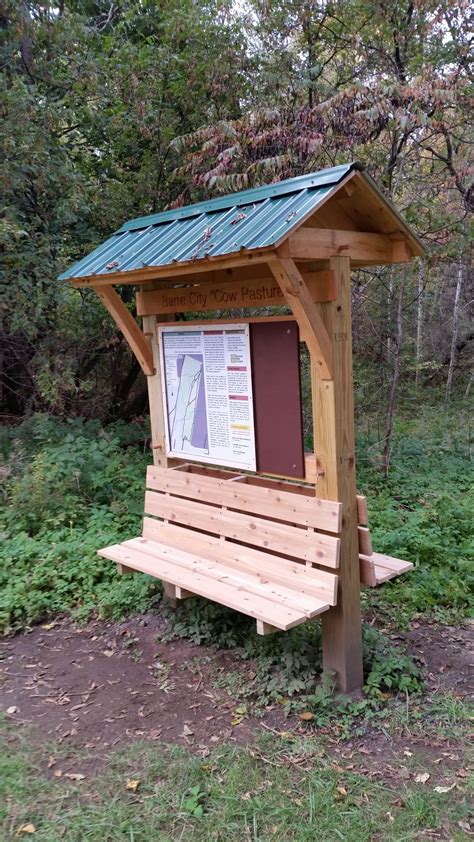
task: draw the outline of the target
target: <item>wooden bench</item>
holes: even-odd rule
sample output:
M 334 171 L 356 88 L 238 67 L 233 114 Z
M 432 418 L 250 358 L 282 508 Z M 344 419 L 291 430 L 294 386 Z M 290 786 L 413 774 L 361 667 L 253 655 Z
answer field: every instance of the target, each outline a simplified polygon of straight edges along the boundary
M 336 604 L 337 599 L 341 520 L 341 504 L 316 498 L 315 486 L 237 474 L 228 471 L 183 464 L 176 468 L 148 467 L 142 536 L 99 550 L 98 554 L 117 563 L 120 573 L 143 572 L 162 580 L 168 595 L 178 600 L 194 596 L 202 596 L 256 618 L 258 634 L 288 629 L 310 620 Z M 357 497 L 361 585 L 376 586 L 410 569 L 414 565 L 372 551 L 365 498 Z
M 370 531 L 368 527 L 368 514 L 366 498 L 358 494 L 357 499 L 359 550 L 360 579 L 363 586 L 375 587 L 413 569 L 413 563 L 378 553 L 373 551 Z
M 177 468 L 148 467 L 143 536 L 99 550 L 99 555 L 116 562 L 121 572 L 142 571 L 174 586 L 174 595 L 177 599 L 195 595 L 202 596 L 256 618 L 258 633 L 264 634 L 277 629 L 287 630 L 315 617 L 336 604 L 340 545 L 341 503 L 316 499 L 314 487 L 237 475 L 229 472 L 184 465 Z

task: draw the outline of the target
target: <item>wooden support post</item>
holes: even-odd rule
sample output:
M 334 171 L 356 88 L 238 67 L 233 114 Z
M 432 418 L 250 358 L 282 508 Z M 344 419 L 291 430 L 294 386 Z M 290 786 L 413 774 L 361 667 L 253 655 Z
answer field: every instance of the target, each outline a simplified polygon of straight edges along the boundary
M 120 563 L 116 563 L 118 564 L 116 565 L 118 574 L 121 575 L 133 574 L 137 572 L 136 570 Z
M 314 302 L 305 281 L 293 260 L 283 258 L 276 261 L 269 261 L 269 267 L 278 283 L 288 304 L 297 320 L 302 332 L 303 337 L 311 354 L 311 358 L 320 369 L 321 377 L 325 379 L 332 379 L 332 347 L 326 328 L 317 309 L 318 305 Z
M 156 324 L 157 320 L 155 316 L 147 316 L 143 318 L 143 330 L 150 344 L 153 357 L 154 372 L 152 376 L 147 377 L 150 421 L 152 441 L 153 464 L 163 467 L 168 467 L 168 460 L 166 456 L 165 441 L 165 427 L 163 399 L 160 362 L 158 340 L 156 334 Z
M 144 335 L 140 329 L 134 318 L 112 286 L 95 288 L 95 292 L 112 317 L 137 359 L 143 371 L 147 375 L 153 375 L 153 365 L 152 354 L 148 343 Z
M 178 464 L 180 460 L 168 459 L 166 455 L 165 407 L 163 402 L 162 379 L 160 361 L 160 351 L 157 333 L 157 316 L 144 316 L 143 321 L 144 333 L 151 347 L 154 371 L 152 375 L 147 377 L 150 420 L 152 440 L 153 464 L 162 467 L 172 467 Z M 167 320 L 167 317 L 160 317 L 161 320 Z
M 321 615 L 323 638 L 323 669 L 336 671 L 338 688 L 345 692 L 361 687 L 363 680 L 361 619 L 360 614 L 360 581 L 357 518 L 352 363 L 350 258 L 345 256 L 331 257 L 331 268 L 336 272 L 337 286 L 337 301 L 316 305 L 329 336 L 332 350 L 334 376 L 332 380 L 323 379 L 320 366 L 312 359 L 312 393 L 315 448 L 321 467 L 317 489 L 318 497 L 342 502 L 342 523 L 339 583 L 337 605 Z

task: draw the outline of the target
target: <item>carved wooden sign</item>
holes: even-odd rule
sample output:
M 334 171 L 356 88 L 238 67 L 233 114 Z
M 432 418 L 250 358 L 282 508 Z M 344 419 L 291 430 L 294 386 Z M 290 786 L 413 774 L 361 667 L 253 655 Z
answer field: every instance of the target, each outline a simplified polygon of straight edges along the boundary
M 143 291 L 137 294 L 137 312 L 139 316 L 166 314 L 180 312 L 199 312 L 268 306 L 285 305 L 286 301 L 278 284 L 272 277 L 256 280 L 250 280 L 246 282 L 232 282 L 181 287 L 170 287 L 158 290 Z M 334 275 L 330 269 L 309 273 L 305 277 L 313 299 L 318 302 L 335 300 L 336 295 Z

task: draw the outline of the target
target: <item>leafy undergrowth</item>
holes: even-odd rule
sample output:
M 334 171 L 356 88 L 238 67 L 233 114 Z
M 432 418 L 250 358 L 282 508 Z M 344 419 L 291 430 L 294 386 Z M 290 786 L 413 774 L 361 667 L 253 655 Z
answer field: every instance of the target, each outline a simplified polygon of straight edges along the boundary
M 390 751 L 390 759 L 370 760 L 371 750 L 343 752 L 319 738 L 266 734 L 248 748 L 221 745 L 193 756 L 186 749 L 136 741 L 131 747 L 113 754 L 94 772 L 95 760 L 85 752 L 69 750 L 66 758 L 60 756 L 57 746 L 33 748 L 27 733 L 5 731 L 6 740 L 0 779 L 2 839 L 29 838 L 44 840 L 60 839 L 70 842 L 118 840 L 213 840 L 223 842 L 229 839 L 286 841 L 291 840 L 338 839 L 362 842 L 377 839 L 407 841 L 435 837 L 461 842 L 470 830 L 468 782 L 463 771 L 447 765 L 443 753 L 430 759 L 413 751 Z
M 439 406 L 417 408 L 416 417 L 410 420 L 399 420 L 396 427 L 389 478 L 385 481 L 377 469 L 379 446 L 376 429 L 358 438 L 357 461 L 358 487 L 368 498 L 369 520 L 375 550 L 415 563 L 414 571 L 380 588 L 366 591 L 364 596 L 366 604 L 401 627 L 417 616 L 432 617 L 441 622 L 456 624 L 472 612 L 474 575 L 474 464 L 472 458 L 472 432 L 468 407 L 451 409 Z
M 117 424 L 105 428 L 96 422 L 69 421 L 64 423 L 41 416 L 4 432 L 0 443 L 4 457 L 5 519 L 0 557 L 0 625 L 7 633 L 56 613 L 69 613 L 78 620 L 92 615 L 118 617 L 148 610 L 161 600 L 161 584 L 145 576 L 117 577 L 113 564 L 97 557 L 96 549 L 140 533 L 146 452 L 144 431 L 140 426 Z M 473 504 L 469 473 L 467 425 L 440 411 L 415 421 L 399 423 L 393 445 L 391 477 L 384 482 L 377 468 L 378 452 L 375 433 L 361 434 L 358 444 L 359 487 L 367 493 L 375 549 L 415 561 L 414 572 L 377 590 L 363 592 L 363 605 L 385 624 L 406 625 L 414 616 L 427 615 L 445 622 L 457 622 L 467 615 L 470 603 Z M 368 626 L 364 631 L 365 694 L 360 700 L 342 699 L 334 710 L 332 675 L 321 676 L 319 625 L 312 624 L 262 639 L 252 633 L 254 622 L 221 607 L 192 599 L 175 614 L 168 612 L 169 636 L 179 636 L 233 650 L 239 661 L 252 661 L 256 682 L 244 683 L 241 670 L 228 674 L 224 679 L 235 696 L 262 706 L 277 701 L 289 711 L 308 711 L 320 726 L 336 724 L 342 734 L 353 724 L 354 715 L 362 722 L 382 716 L 386 696 L 412 697 L 422 691 L 423 682 L 418 665 Z M 254 686 L 260 689 L 256 700 Z
M 423 673 L 415 660 L 392 645 L 384 635 L 370 626 L 364 626 L 363 633 L 364 677 L 365 681 L 363 693 L 359 698 L 340 696 L 334 699 L 334 678 L 329 672 L 322 673 L 320 627 L 316 624 L 305 624 L 287 632 L 261 637 L 255 634 L 255 622 L 220 606 L 197 600 L 188 600 L 175 612 L 169 612 L 169 629 L 161 635 L 161 639 L 189 638 L 195 643 L 232 651 L 236 661 L 236 669 L 218 677 L 217 685 L 227 690 L 232 698 L 248 704 L 255 714 L 263 713 L 267 705 L 280 704 L 286 713 L 303 713 L 307 720 L 342 737 L 364 732 L 369 723 L 375 724 L 387 716 L 387 704 L 393 702 L 396 706 L 396 697 L 403 694 L 403 706 L 408 698 L 416 698 L 424 689 Z M 245 663 L 251 670 L 241 668 Z
M 57 612 L 70 612 L 77 618 L 98 615 L 117 617 L 149 609 L 159 601 L 162 586 L 143 575 L 118 578 L 113 565 L 95 555 L 98 548 L 135 535 L 140 532 L 145 468 L 149 454 L 142 426 L 119 423 L 104 428 L 99 422 L 63 421 L 37 415 L 17 428 L 6 428 L 0 435 L 0 446 L 3 499 L 0 587 L 0 628 L 13 631 Z M 473 514 L 474 508 L 472 463 L 470 459 L 468 415 L 462 408 L 455 412 L 440 408 L 417 409 L 416 420 L 398 422 L 393 447 L 390 477 L 384 481 L 379 470 L 380 436 L 375 427 L 358 435 L 358 485 L 367 494 L 374 549 L 415 562 L 415 571 L 380 588 L 363 592 L 363 605 L 376 611 L 379 617 L 402 626 L 419 614 L 446 622 L 458 622 L 468 614 L 472 599 Z
M 144 451 L 144 430 L 138 426 L 118 423 L 104 428 L 97 422 L 76 420 L 63 423 L 51 418 L 36 416 L 17 428 L 7 428 L 1 434 L 0 451 L 3 455 L 3 486 L 4 492 L 0 555 L 0 626 L 4 631 L 16 630 L 52 614 L 70 612 L 77 618 L 84 618 L 96 612 L 103 616 L 122 616 L 130 611 L 139 612 L 151 607 L 161 594 L 161 585 L 145 576 L 117 577 L 114 565 L 97 557 L 97 549 L 140 533 L 146 459 Z

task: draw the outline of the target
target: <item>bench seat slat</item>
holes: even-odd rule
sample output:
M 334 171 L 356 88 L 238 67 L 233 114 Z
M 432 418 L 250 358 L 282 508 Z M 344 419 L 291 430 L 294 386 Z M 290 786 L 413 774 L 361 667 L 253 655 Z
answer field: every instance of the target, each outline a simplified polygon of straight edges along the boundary
M 331 535 L 327 535 L 306 529 L 255 517 L 250 513 L 246 514 L 221 509 L 212 505 L 158 493 L 153 491 L 147 491 L 145 495 L 145 513 L 166 519 L 174 522 L 238 540 L 266 549 L 278 552 L 328 567 L 337 568 L 339 564 L 340 539 Z M 231 483 L 235 488 L 239 483 Z
M 390 557 L 384 554 L 374 552 L 370 555 L 360 554 L 360 561 L 361 583 L 373 587 L 384 583 L 400 575 L 413 569 L 414 565 L 410 562 Z
M 270 624 L 281 630 L 287 630 L 306 621 L 307 617 L 303 611 L 279 604 L 258 594 L 246 590 L 227 581 L 218 581 L 196 570 L 184 567 L 163 555 L 152 554 L 121 544 L 116 544 L 98 551 L 99 555 L 126 566 L 148 574 L 234 609 Z M 328 604 L 321 602 L 319 613 L 329 608 Z M 174 548 L 168 548 L 171 554 Z
M 310 495 L 303 495 L 277 489 L 254 486 L 247 482 L 237 482 L 205 476 L 189 471 L 161 468 L 149 466 L 147 470 L 147 487 L 153 490 L 164 492 L 248 512 L 255 516 L 265 516 L 300 525 L 323 530 L 337 534 L 341 531 L 342 503 L 323 500 Z
M 168 546 L 158 542 L 142 538 L 137 538 L 123 542 L 123 546 L 165 559 L 169 559 L 180 566 L 196 571 L 219 581 L 227 582 L 252 593 L 259 594 L 267 599 L 278 604 L 290 607 L 302 612 L 309 619 L 320 613 L 321 605 L 324 601 L 317 597 L 300 594 L 295 590 L 275 582 L 255 571 L 252 573 L 232 567 L 222 562 L 218 562 L 200 554 L 197 547 L 193 553 L 180 550 L 173 546 Z
M 302 595 L 316 596 L 332 605 L 336 605 L 337 591 L 337 578 L 335 574 L 275 556 L 251 547 L 244 546 L 228 541 L 222 541 L 217 537 L 197 532 L 193 530 L 145 517 L 143 523 L 143 537 L 177 547 L 186 551 L 193 552 L 205 557 L 245 571 L 262 574 L 273 581 L 293 589 Z

